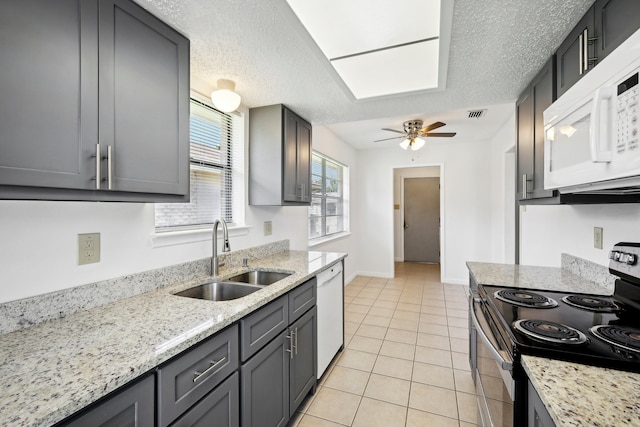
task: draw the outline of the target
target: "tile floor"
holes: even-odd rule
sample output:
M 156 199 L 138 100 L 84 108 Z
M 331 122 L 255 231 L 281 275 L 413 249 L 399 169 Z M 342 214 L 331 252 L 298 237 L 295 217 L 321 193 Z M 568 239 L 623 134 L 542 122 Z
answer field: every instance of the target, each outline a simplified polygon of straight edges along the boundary
M 476 406 L 468 363 L 467 287 L 443 284 L 439 280 L 439 266 L 413 263 L 396 263 L 396 276 L 393 280 L 359 276 L 345 288 L 345 349 L 333 362 L 319 382 L 316 394 L 308 397 L 290 423 L 289 427 L 329 426 L 386 427 L 450 426 L 470 427 L 476 424 Z

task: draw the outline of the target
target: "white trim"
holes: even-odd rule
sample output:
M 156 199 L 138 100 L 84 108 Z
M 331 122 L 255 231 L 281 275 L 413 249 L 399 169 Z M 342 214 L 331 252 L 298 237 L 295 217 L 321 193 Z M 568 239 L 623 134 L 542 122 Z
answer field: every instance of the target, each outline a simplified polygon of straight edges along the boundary
M 393 270 L 391 274 L 390 274 L 386 272 L 375 272 L 363 271 L 359 271 L 356 276 L 363 276 L 381 278 L 389 279 L 393 279 L 394 278 L 394 274 Z
M 156 232 L 151 235 L 152 248 L 194 243 L 204 241 L 211 241 L 212 237 L 212 227 L 202 227 L 202 228 L 160 232 Z M 248 225 L 241 226 L 237 226 L 229 227 L 229 237 L 243 236 L 248 234 L 252 227 Z
M 325 244 L 335 240 L 338 240 L 349 236 L 352 234 L 348 231 L 344 231 L 346 232 L 337 233 L 310 240 L 309 239 L 308 247 L 311 248 Z

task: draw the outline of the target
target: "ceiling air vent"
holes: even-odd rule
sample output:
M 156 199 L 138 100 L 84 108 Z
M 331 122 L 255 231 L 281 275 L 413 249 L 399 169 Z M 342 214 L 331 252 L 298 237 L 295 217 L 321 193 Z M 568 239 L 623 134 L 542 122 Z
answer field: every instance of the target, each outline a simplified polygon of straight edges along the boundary
M 479 119 L 482 117 L 483 117 L 487 110 L 485 109 L 481 110 L 476 110 L 468 111 L 468 118 L 474 118 Z

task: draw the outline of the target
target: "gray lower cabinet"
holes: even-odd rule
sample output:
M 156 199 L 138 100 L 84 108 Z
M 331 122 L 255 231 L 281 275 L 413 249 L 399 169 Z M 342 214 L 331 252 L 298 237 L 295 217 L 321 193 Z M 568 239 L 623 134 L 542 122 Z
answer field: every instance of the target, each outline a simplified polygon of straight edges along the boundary
M 148 376 L 114 393 L 68 421 L 64 421 L 58 426 L 81 427 L 91 426 L 112 427 L 154 427 L 154 397 L 155 383 L 153 374 Z
M 233 325 L 203 342 L 191 348 L 181 355 L 157 369 L 158 395 L 158 426 L 165 427 L 170 424 L 221 383 L 224 379 L 237 370 L 239 365 L 238 358 L 238 325 Z
M 216 388 L 175 422 L 171 427 L 240 427 L 239 414 L 239 374 L 236 372 Z
M 189 196 L 189 40 L 130 0 L 5 0 L 0 18 L 0 107 L 0 199 L 100 200 L 115 201 L 182 201 Z
M 555 424 L 535 389 L 529 380 L 528 382 L 528 405 L 527 411 L 528 427 L 555 427 Z
M 290 337 L 287 332 L 283 332 L 258 352 L 246 363 L 241 366 L 241 422 L 243 427 L 268 427 L 285 426 L 289 419 L 289 365 Z
M 316 382 L 317 358 L 316 277 L 295 288 L 287 294 L 241 320 L 240 325 L 241 356 L 243 364 L 241 368 L 241 424 L 246 427 L 267 427 L 284 426 L 295 412 L 310 391 L 315 392 Z
M 289 416 L 292 416 L 310 391 L 315 392 L 317 365 L 317 323 L 316 308 L 315 306 L 290 326 L 289 333 L 293 341 L 293 351 L 290 352 L 290 391 Z

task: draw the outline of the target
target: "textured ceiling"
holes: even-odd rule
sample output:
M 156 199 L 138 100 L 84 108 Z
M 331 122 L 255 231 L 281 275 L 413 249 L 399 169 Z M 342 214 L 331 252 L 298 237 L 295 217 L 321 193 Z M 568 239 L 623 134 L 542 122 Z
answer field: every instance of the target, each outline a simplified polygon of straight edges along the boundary
M 398 118 L 404 118 L 421 117 L 428 123 L 431 118 L 448 112 L 513 102 L 593 2 L 589 0 L 455 0 L 446 90 L 356 101 L 350 96 L 318 48 L 314 44 L 284 0 L 135 0 L 188 36 L 191 41 L 191 76 L 213 87 L 218 78 L 229 78 L 236 82 L 236 89 L 247 107 L 284 103 L 314 124 L 338 124 L 361 121 L 368 126 L 380 127 L 371 119 Z M 399 67 L 412 65 L 409 58 Z

